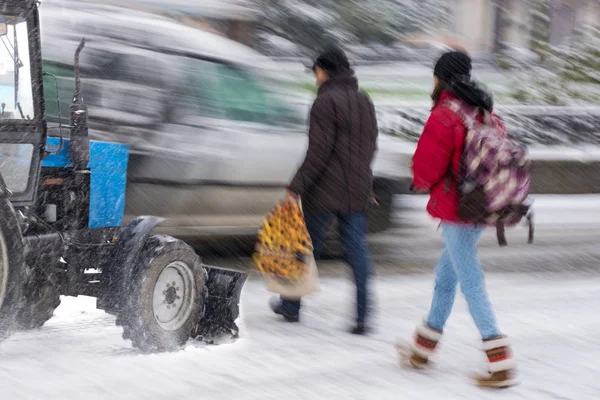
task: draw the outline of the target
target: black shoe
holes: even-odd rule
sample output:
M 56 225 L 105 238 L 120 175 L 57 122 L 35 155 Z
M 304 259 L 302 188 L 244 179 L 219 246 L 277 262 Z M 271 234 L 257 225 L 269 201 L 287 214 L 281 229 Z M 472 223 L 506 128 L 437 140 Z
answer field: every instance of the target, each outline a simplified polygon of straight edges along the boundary
M 372 332 L 371 328 L 365 324 L 358 324 L 350 330 L 350 334 L 351 333 L 355 335 L 366 335 Z
M 269 302 L 269 305 L 272 310 L 275 314 L 283 316 L 286 321 L 292 323 L 300 322 L 299 321 L 299 315 L 289 315 L 284 313 L 281 309 L 281 304 L 280 300 L 276 298 L 272 298 Z

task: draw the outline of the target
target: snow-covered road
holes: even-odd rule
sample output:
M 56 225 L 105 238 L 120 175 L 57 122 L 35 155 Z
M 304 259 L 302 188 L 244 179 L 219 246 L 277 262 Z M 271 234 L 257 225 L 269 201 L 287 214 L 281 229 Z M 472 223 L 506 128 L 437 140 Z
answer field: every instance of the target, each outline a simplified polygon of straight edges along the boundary
M 532 195 L 534 202 L 535 243 L 531 245 L 527 244 L 527 226 L 521 225 L 507 230 L 509 246 L 504 248 L 498 246 L 495 230 L 489 228 L 480 242 L 480 253 L 485 268 L 492 271 L 531 273 L 546 272 L 587 271 L 593 274 L 600 271 L 600 199 L 599 195 Z M 383 234 L 375 235 L 369 240 L 379 271 L 386 272 L 396 269 L 400 272 L 430 272 L 441 252 L 443 242 L 441 233 L 438 229 L 439 222 L 429 217 L 425 210 L 427 196 L 400 196 L 397 203 L 398 207 L 394 227 Z
M 587 271 L 591 273 L 600 273 L 600 195 L 534 195 L 535 244 L 527 245 L 527 228 L 523 226 L 507 229 L 509 247 L 499 248 L 494 230 L 488 230 L 480 243 L 481 255 L 485 268 L 492 271 L 532 273 L 544 272 Z M 369 240 L 377 271 L 384 274 L 397 273 L 430 273 L 442 250 L 443 241 L 437 222 L 429 217 L 425 210 L 428 197 L 411 195 L 397 197 L 395 217 L 392 228 L 383 233 L 370 236 Z M 210 264 L 228 267 L 243 267 L 252 268 L 252 261 L 248 254 L 254 246 L 250 237 L 244 252 L 236 249 L 236 240 L 217 240 L 209 246 L 199 248 L 202 258 Z M 324 273 L 338 275 L 348 270 L 339 262 L 318 263 Z M 340 252 L 333 245 L 335 256 Z
M 600 195 L 532 195 L 531 199 L 533 203 L 533 217 L 537 244 L 554 244 L 554 245 L 583 243 L 596 240 L 597 235 L 600 235 Z M 401 237 L 410 235 L 415 241 L 429 242 L 433 241 L 441 243 L 441 235 L 438 231 L 439 221 L 432 219 L 426 212 L 428 196 L 417 196 L 398 196 L 396 202 L 395 227 L 383 234 L 388 238 Z M 527 237 L 527 226 L 524 220 L 522 225 L 506 229 L 511 245 L 518 245 L 523 244 Z M 484 236 L 481 243 L 483 247 L 496 243 L 495 231 L 491 228 Z M 531 246 L 526 246 L 532 250 Z
M 393 346 L 396 337 L 409 338 L 415 325 L 427 310 L 432 284 L 430 276 L 408 277 L 380 277 L 377 282 L 378 304 L 377 333 L 371 337 L 355 337 L 344 332 L 351 313 L 351 286 L 343 279 L 328 278 L 323 281 L 321 293 L 307 299 L 303 323 L 299 325 L 282 324 L 265 306 L 269 296 L 260 281 L 249 281 L 243 292 L 242 339 L 233 344 L 208 347 L 191 343 L 183 352 L 141 356 L 120 338 L 121 330 L 113 325 L 113 318 L 95 310 L 93 299 L 64 299 L 54 318 L 42 330 L 14 335 L 0 347 L 0 391 L 2 399 L 29 400 L 79 400 L 228 399 L 375 399 L 482 400 L 486 399 L 521 400 L 594 400 L 600 398 L 600 345 L 595 339 L 600 328 L 600 279 L 569 274 L 553 275 L 492 274 L 488 278 L 489 289 L 503 329 L 512 337 L 521 375 L 522 385 L 499 393 L 481 390 L 472 386 L 468 378 L 485 367 L 476 331 L 461 297 L 457 301 L 435 369 L 425 374 L 403 369 L 398 364 Z
M 428 309 L 432 286 L 432 270 L 441 250 L 441 238 L 436 225 L 424 212 L 425 196 L 400 197 L 394 229 L 370 239 L 377 270 L 377 332 L 371 337 L 355 337 L 344 333 L 352 314 L 352 287 L 344 276 L 347 270 L 340 261 L 323 260 L 318 263 L 324 276 L 321 293 L 308 298 L 301 325 L 282 324 L 265 306 L 270 296 L 259 279 L 250 279 L 242 293 L 242 340 L 215 347 L 192 342 L 184 351 L 168 354 L 142 355 L 132 349 L 129 342 L 121 339 L 121 329 L 114 326 L 114 318 L 96 310 L 94 298 L 65 298 L 53 319 L 40 330 L 16 334 L 0 345 L 0 400 L 88 400 L 244 399 L 337 399 L 518 400 L 600 400 L 600 344 L 595 339 L 600 329 L 600 196 L 536 196 L 537 244 L 525 245 L 526 233 L 522 227 L 509 232 L 510 247 L 499 249 L 492 231 L 486 234 L 481 244 L 481 258 L 488 272 L 489 290 L 503 329 L 512 337 L 523 384 L 501 393 L 478 390 L 469 381 L 470 375 L 486 367 L 477 334 L 462 297 L 458 298 L 436 368 L 425 374 L 403 369 L 397 363 L 394 347 L 396 337 L 409 338 L 416 324 Z M 213 260 L 218 266 L 240 266 L 249 261 L 247 255 L 232 256 Z

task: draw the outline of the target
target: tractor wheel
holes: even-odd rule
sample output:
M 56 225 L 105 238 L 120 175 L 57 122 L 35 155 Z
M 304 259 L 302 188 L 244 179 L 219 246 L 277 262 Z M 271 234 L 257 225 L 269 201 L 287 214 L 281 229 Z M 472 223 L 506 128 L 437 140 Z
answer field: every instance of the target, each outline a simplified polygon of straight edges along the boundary
M 206 292 L 206 274 L 197 255 L 192 248 L 182 241 L 168 236 L 156 235 L 148 238 L 144 245 L 132 272 L 128 293 L 122 293 L 124 306 L 117 316 L 117 324 L 123 326 L 123 338 L 131 340 L 134 347 L 138 348 L 144 352 L 171 351 L 180 349 L 188 340 L 196 324 L 203 317 Z
M 40 328 L 49 320 L 53 317 L 54 311 L 61 303 L 60 297 L 59 284 L 56 280 L 56 276 L 52 275 L 48 276 L 43 270 L 32 270 L 32 275 L 24 290 L 23 297 L 25 303 L 18 314 L 15 323 L 17 329 L 22 331 Z
M 26 281 L 26 274 L 22 233 L 13 208 L 10 202 L 5 198 L 0 198 L 0 341 L 11 334 L 16 328 L 15 323 L 17 314 L 22 304 L 22 291 Z

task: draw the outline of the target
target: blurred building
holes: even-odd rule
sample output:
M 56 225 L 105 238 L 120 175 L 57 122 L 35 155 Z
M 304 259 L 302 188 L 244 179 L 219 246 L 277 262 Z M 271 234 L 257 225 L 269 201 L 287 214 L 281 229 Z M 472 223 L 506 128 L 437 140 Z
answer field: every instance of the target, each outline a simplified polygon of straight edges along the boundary
M 470 51 L 477 53 L 489 53 L 497 49 L 501 43 L 529 50 L 532 36 L 534 14 L 537 12 L 530 0 L 453 0 L 455 4 L 454 11 L 454 25 L 450 30 L 461 43 Z M 550 44 L 556 45 L 560 44 L 573 35 L 575 31 L 585 25 L 600 26 L 600 0 L 548 0 L 549 12 L 548 18 L 549 40 Z

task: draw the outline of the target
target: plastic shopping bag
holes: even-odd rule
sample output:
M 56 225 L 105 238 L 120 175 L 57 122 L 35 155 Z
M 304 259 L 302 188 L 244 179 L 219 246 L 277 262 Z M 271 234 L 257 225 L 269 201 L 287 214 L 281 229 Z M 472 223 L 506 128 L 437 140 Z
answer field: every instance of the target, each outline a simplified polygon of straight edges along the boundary
M 318 273 L 313 253 L 312 243 L 307 229 L 300 203 L 292 199 L 286 199 L 279 203 L 265 219 L 259 232 L 254 258 L 256 269 L 262 274 L 266 281 L 268 290 L 279 294 L 287 298 L 298 298 L 318 290 Z

